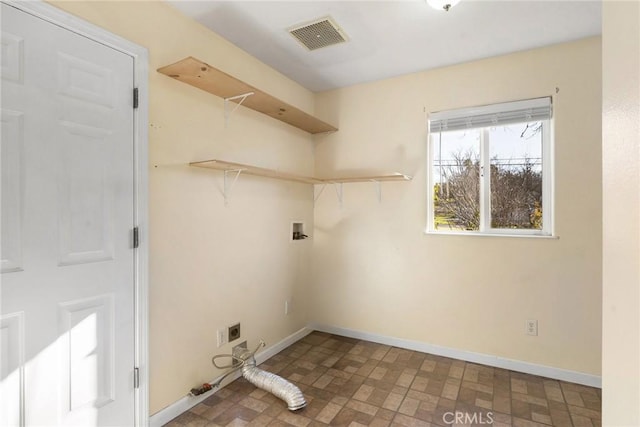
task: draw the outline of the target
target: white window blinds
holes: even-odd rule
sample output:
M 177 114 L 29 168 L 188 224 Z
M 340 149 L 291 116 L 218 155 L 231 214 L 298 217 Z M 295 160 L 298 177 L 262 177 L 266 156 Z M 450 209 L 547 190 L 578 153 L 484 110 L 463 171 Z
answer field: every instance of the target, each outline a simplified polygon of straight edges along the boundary
M 501 125 L 526 122 L 530 122 L 550 119 L 552 115 L 552 103 L 550 97 L 534 99 L 475 107 L 431 113 L 429 117 L 429 126 L 430 132 L 440 132 Z

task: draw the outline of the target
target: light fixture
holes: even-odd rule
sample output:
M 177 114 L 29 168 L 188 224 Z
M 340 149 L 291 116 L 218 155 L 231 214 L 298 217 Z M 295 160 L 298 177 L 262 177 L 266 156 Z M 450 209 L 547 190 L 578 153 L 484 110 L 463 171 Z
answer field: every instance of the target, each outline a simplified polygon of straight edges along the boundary
M 426 0 L 428 4 L 432 7 L 437 10 L 441 10 L 448 11 L 460 1 L 461 0 Z

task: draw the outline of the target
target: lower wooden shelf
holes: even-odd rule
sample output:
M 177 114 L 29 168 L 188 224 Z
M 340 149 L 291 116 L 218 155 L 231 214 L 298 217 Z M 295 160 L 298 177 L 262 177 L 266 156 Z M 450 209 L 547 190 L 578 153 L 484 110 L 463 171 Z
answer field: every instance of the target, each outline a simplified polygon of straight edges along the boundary
M 359 182 L 407 181 L 411 181 L 412 177 L 404 174 L 398 173 L 380 175 L 376 174 L 359 176 L 328 178 L 320 178 L 310 177 L 286 173 L 271 169 L 264 168 L 243 164 L 224 161 L 215 159 L 189 163 L 190 166 L 226 171 L 227 172 L 237 172 L 257 176 L 310 184 L 354 183 Z

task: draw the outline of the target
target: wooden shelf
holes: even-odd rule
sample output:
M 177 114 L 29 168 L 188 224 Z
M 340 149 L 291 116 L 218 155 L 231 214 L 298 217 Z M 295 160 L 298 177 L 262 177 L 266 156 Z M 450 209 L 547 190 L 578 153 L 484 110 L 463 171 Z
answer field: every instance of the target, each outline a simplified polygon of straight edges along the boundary
M 227 171 L 240 172 L 246 174 L 284 180 L 310 184 L 354 183 L 359 182 L 405 181 L 411 180 L 410 176 L 398 173 L 386 175 L 376 175 L 352 177 L 328 178 L 319 178 L 309 177 L 286 173 L 271 169 L 262 168 L 245 164 L 235 163 L 213 159 L 211 160 L 188 163 L 191 166 L 218 170 Z
M 229 100 L 237 103 L 241 101 L 242 105 L 303 130 L 313 134 L 337 131 L 337 128 L 318 119 L 291 105 L 284 102 L 213 67 L 193 57 L 188 57 L 178 62 L 161 68 L 156 71 L 225 99 L 236 97 L 252 92 L 254 93 L 244 99 L 240 98 Z
M 322 184 L 324 181 L 313 178 L 280 172 L 276 170 L 269 169 L 248 165 L 217 160 L 211 160 L 189 163 L 190 166 L 227 171 L 239 171 L 242 173 L 251 175 L 271 178 L 310 184 Z
M 409 181 L 413 178 L 410 176 L 398 173 L 387 175 L 376 175 L 366 176 L 350 177 L 332 178 L 328 178 L 320 179 L 325 183 L 345 183 L 368 182 L 397 181 Z

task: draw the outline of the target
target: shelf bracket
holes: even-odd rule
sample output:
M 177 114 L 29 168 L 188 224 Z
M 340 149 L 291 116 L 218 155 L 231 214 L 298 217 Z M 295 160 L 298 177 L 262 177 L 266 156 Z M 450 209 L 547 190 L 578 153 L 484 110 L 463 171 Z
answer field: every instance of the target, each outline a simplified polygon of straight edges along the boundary
M 224 194 L 225 206 L 229 205 L 228 204 L 228 200 L 230 196 L 230 193 L 238 178 L 243 170 L 244 169 L 239 169 L 235 170 L 224 170 Z M 231 173 L 236 173 L 232 180 L 227 176 Z
M 254 95 L 254 92 L 247 92 L 247 93 L 231 97 L 224 98 L 224 106 L 225 124 L 225 128 L 228 127 L 228 123 L 231 116 L 249 96 Z M 234 108 L 230 112 L 229 107 L 229 102 L 237 99 L 239 99 Z
M 319 191 L 316 194 L 315 189 L 315 185 L 314 188 L 314 205 L 326 187 L 326 184 L 322 184 Z
M 381 182 L 377 180 L 371 180 L 376 186 L 376 192 L 379 204 L 380 202 L 381 204 L 382 199 Z
M 334 184 L 334 188 L 336 192 L 336 195 L 338 199 L 341 210 L 343 207 L 343 183 L 332 183 Z

